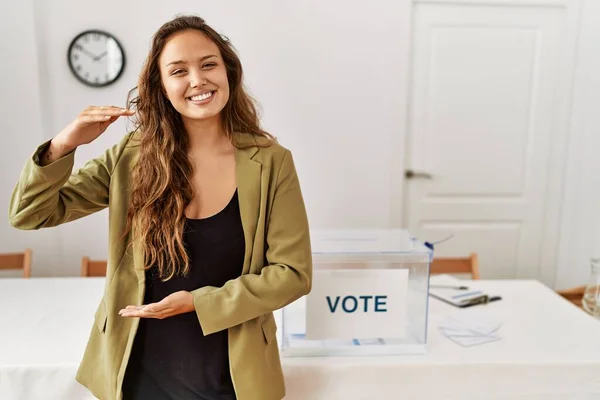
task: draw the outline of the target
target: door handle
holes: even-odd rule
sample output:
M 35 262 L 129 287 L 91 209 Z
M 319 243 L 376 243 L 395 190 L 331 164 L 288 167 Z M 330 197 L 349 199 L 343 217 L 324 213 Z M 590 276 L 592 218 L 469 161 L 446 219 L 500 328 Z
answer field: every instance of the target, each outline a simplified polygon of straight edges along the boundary
M 434 177 L 430 174 L 425 172 L 421 172 L 410 170 L 412 169 L 407 169 L 405 172 L 405 178 L 408 179 L 431 179 Z

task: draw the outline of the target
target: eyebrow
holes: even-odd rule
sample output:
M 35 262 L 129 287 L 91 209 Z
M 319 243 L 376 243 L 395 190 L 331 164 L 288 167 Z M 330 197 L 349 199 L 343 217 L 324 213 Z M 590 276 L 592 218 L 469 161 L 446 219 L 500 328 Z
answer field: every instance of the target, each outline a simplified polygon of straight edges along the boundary
M 175 61 L 170 62 L 165 66 L 167 67 L 171 65 L 180 64 L 187 64 L 187 62 L 182 60 L 177 60 Z M 200 61 L 204 61 L 205 60 L 213 57 L 217 57 L 216 55 L 212 54 L 210 55 L 203 56 L 200 60 Z

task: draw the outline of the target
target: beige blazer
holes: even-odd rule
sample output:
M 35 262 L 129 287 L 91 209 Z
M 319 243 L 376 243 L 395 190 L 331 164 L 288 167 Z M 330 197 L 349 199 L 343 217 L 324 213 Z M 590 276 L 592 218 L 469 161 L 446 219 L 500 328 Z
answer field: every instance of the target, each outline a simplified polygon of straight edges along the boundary
M 226 283 L 223 287 L 203 287 L 193 291 L 195 311 L 205 335 L 228 329 L 231 375 L 238 400 L 280 400 L 286 394 L 276 337 L 276 326 L 272 312 L 307 294 L 311 290 L 312 265 L 308 223 L 303 198 L 291 153 L 278 144 L 260 148 L 262 138 L 240 133 L 236 138 L 236 170 L 239 200 L 246 247 L 242 276 Z M 140 319 L 119 317 L 118 311 L 130 304 L 142 304 L 145 288 L 145 275 L 142 269 L 144 259 L 139 243 L 131 243 L 131 234 L 122 241 L 131 189 L 131 172 L 139 150 L 135 134 L 127 134 L 121 142 L 73 173 L 74 152 L 44 167 L 39 166 L 39 156 L 50 142 L 41 145 L 26 163 L 11 198 L 8 217 L 13 227 L 30 230 L 55 226 L 77 219 L 109 207 L 109 244 L 108 265 L 104 295 L 98 306 L 86 349 L 76 379 L 101 400 L 122 399 L 122 383 Z

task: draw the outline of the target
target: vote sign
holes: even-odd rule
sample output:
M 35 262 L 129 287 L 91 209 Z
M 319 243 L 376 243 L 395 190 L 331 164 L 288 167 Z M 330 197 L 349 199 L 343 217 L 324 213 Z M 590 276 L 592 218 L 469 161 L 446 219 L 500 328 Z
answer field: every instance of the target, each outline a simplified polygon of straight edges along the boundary
M 306 340 L 338 339 L 400 338 L 405 336 L 408 277 L 408 269 L 366 269 L 364 270 L 314 270 L 312 289 L 306 300 Z

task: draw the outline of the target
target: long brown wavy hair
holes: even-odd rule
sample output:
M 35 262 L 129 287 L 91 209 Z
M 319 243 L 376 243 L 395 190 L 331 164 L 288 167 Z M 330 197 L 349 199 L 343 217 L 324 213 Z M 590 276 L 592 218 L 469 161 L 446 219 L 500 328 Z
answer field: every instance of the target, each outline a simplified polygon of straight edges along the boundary
M 133 231 L 135 235 L 134 240 L 139 240 L 144 252 L 145 270 L 155 265 L 162 280 L 167 280 L 178 274 L 186 275 L 189 271 L 189 260 L 183 241 L 186 208 L 190 203 L 194 194 L 191 182 L 193 168 L 188 158 L 188 137 L 181 117 L 164 94 L 158 60 L 166 43 L 172 35 L 180 31 L 192 29 L 200 31 L 218 46 L 226 68 L 230 92 L 230 97 L 220 116 L 223 130 L 234 146 L 236 134 L 251 134 L 267 138 L 269 143 L 275 141 L 273 137 L 261 129 L 255 103 L 244 88 L 242 65 L 235 50 L 227 38 L 218 33 L 197 16 L 184 15 L 175 18 L 161 26 L 152 39 L 150 51 L 141 72 L 137 87 L 130 91 L 127 102 L 129 107 L 137 110 L 134 121 L 136 138 L 139 145 L 139 156 L 133 171 L 133 187 L 128 211 L 126 233 Z

